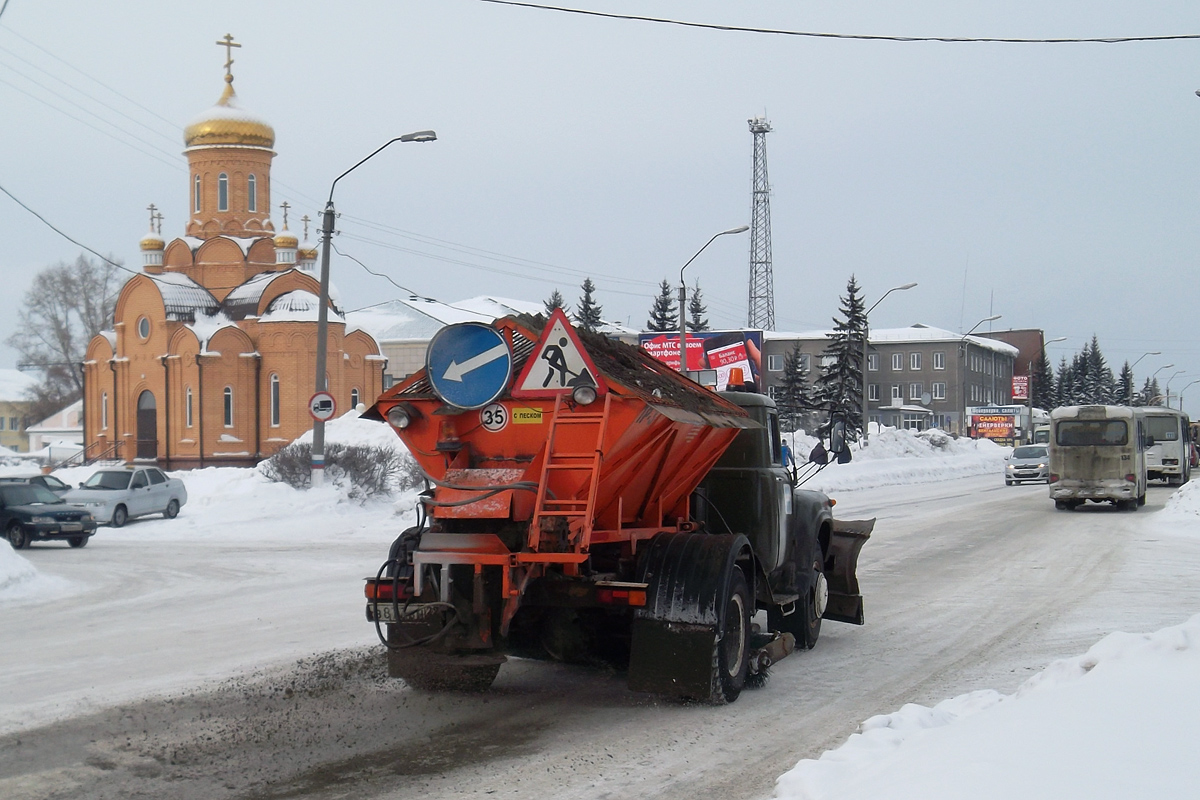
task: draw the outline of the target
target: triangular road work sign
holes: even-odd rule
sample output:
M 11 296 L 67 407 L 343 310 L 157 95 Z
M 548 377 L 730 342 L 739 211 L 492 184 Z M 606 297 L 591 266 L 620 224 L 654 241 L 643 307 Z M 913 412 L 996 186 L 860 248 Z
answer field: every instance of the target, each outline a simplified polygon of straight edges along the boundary
M 512 397 L 525 398 L 551 398 L 560 393 L 573 391 L 577 386 L 591 386 L 596 388 L 598 394 L 608 390 L 562 309 L 556 308 L 552 313 L 535 349 L 527 361 L 511 392 Z

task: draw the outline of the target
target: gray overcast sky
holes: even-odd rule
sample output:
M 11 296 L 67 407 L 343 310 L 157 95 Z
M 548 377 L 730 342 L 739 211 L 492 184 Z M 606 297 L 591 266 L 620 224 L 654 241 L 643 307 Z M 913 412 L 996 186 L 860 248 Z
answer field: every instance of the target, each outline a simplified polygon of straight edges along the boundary
M 241 105 L 272 123 L 277 134 L 272 200 L 317 218 L 332 179 L 394 135 L 433 127 L 439 142 L 393 146 L 338 184 L 339 249 L 419 294 L 449 301 L 484 293 L 541 301 L 556 287 L 573 304 L 585 274 L 593 277 L 606 318 L 642 325 L 661 278 L 676 282 L 679 268 L 715 232 L 749 222 L 752 142 L 746 119 L 765 113 L 775 129 L 768 137 L 777 328 L 785 331 L 827 327 L 852 272 L 870 304 L 891 286 L 917 280 L 920 287 L 893 295 L 872 314 L 873 328 L 923 323 L 963 331 L 993 312 L 1004 316 L 994 327 L 1038 327 L 1069 340 L 1049 348 L 1052 361 L 1074 353 L 1095 333 L 1114 370 L 1154 349 L 1137 367 L 1138 383 L 1162 364 L 1175 392 L 1200 375 L 1193 306 L 1200 200 L 1200 41 L 1118 44 L 966 44 L 836 41 L 702 30 L 451 0 L 310 2 L 10 0 L 0 24 L 0 183 L 75 238 L 136 268 L 150 202 L 162 209 L 166 240 L 182 234 L 188 197 L 181 128 L 217 101 L 226 51 L 214 43 L 228 31 L 242 44 L 233 67 Z M 1200 33 L 1200 4 L 1189 2 L 907 2 L 761 2 L 589 0 L 576 7 L 734 25 L 845 33 L 1036 38 Z M 0 195 L 0 338 L 10 336 L 21 297 L 37 269 L 81 252 Z M 746 235 L 718 239 L 686 273 L 701 282 L 715 326 L 739 327 L 745 323 L 749 241 Z M 333 277 L 350 309 L 400 294 L 388 283 L 335 255 Z M 1200 412 L 1200 387 L 1186 394 L 1193 416 Z M 0 366 L 15 366 L 15 352 L 4 346 Z

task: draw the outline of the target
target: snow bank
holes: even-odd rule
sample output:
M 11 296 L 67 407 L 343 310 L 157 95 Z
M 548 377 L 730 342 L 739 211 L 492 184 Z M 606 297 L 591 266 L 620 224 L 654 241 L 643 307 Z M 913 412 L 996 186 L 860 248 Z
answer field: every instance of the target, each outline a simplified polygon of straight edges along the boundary
M 59 577 L 43 575 L 26 559 L 0 539 L 0 603 L 7 604 L 57 599 L 70 593 L 72 589 L 72 583 Z
M 1190 797 L 1200 783 L 1200 761 L 1194 757 L 1195 742 L 1200 738 L 1200 618 L 1199 614 L 1183 624 L 1146 635 L 1113 633 L 1081 656 L 1054 662 L 1008 697 L 984 690 L 947 700 L 931 708 L 909 704 L 894 713 L 868 719 L 844 745 L 813 760 L 805 760 L 779 778 L 775 797 L 781 800 L 957 800 L 1043 800 L 1082 796 L 1093 800 L 1125 800 L 1131 797 Z
M 829 492 L 931 482 L 973 475 L 990 474 L 1000 475 L 1005 457 L 1011 452 L 1011 448 L 998 445 L 987 439 L 955 438 L 939 430 L 915 431 L 885 427 L 873 431 L 867 447 L 857 443 L 852 446 L 853 460 L 847 464 L 831 463 L 803 484 L 805 488 Z M 801 432 L 787 435 L 794 439 L 793 453 L 801 469 L 801 477 L 805 474 L 804 463 L 817 440 Z

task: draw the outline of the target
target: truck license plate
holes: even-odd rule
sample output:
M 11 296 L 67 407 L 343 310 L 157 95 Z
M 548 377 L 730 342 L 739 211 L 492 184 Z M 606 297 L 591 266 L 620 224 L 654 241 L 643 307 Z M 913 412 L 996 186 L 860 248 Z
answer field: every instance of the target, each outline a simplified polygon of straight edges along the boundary
M 374 610 L 374 620 L 383 623 L 396 623 L 395 606 L 390 602 L 383 602 L 376 604 L 368 604 L 368 615 Z

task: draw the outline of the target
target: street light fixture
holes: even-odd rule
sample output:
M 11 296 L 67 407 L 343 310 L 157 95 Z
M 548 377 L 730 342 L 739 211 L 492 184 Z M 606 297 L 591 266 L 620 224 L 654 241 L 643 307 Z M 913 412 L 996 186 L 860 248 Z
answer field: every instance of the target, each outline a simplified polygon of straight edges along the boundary
M 891 288 L 878 298 L 864 314 L 863 323 L 863 336 L 861 374 L 861 408 L 863 423 L 863 447 L 867 447 L 869 440 L 869 404 L 867 378 L 867 367 L 869 340 L 869 314 L 890 294 L 897 291 L 907 290 L 917 286 L 917 282 L 913 282 Z
M 961 387 L 962 414 L 960 425 L 962 434 L 966 435 L 968 429 L 966 412 L 967 406 L 967 380 L 968 348 L 967 339 L 980 325 L 1001 319 L 1003 315 L 993 315 L 980 320 L 960 338 L 960 349 L 963 360 L 962 364 Z
M 748 224 L 722 231 L 712 236 L 680 269 L 680 283 L 678 300 L 679 306 L 679 325 L 680 357 L 679 370 L 681 374 L 687 374 L 686 342 L 686 285 L 684 281 L 684 270 L 717 238 L 724 235 L 737 234 L 749 230 Z
M 1200 378 L 1192 381 L 1181 389 L 1178 395 L 1179 401 L 1179 410 L 1182 411 L 1183 405 L 1183 400 L 1184 394 L 1189 387 L 1197 383 L 1200 383 Z
M 326 378 L 327 362 L 329 284 L 330 251 L 336 216 L 333 195 L 338 181 L 386 148 L 397 142 L 431 142 L 437 139 L 436 133 L 430 129 L 410 133 L 391 139 L 334 179 L 323 215 L 322 238 L 323 246 L 321 264 L 317 335 L 317 347 L 315 371 L 315 392 L 322 392 L 328 389 Z M 311 457 L 311 487 L 322 486 L 324 473 L 324 443 L 325 421 L 314 417 Z
M 1162 351 L 1148 351 L 1140 356 L 1130 365 L 1130 369 L 1137 365 L 1138 362 L 1148 355 L 1160 355 Z
M 1171 368 L 1175 366 L 1173 363 L 1161 366 L 1155 370 L 1147 381 L 1147 384 L 1154 382 L 1158 373 L 1164 369 Z M 1146 398 L 1146 402 L 1149 404 L 1160 395 L 1154 395 L 1156 396 Z

